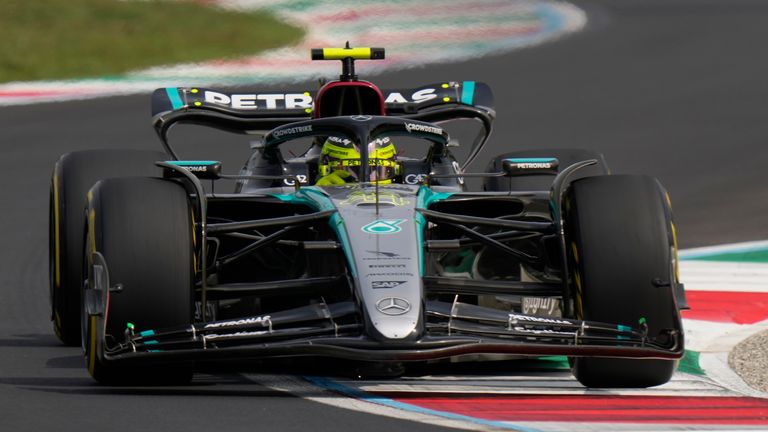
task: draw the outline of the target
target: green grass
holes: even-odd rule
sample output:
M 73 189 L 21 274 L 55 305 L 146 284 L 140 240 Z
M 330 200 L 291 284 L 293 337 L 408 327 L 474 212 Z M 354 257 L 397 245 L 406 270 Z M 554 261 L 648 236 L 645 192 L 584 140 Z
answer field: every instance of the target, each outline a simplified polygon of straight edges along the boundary
M 266 12 L 232 12 L 204 5 L 200 2 L 187 1 L 85 0 L 1 0 L 0 13 L 0 82 L 25 80 L 64 79 L 109 76 L 152 66 L 217 59 L 235 58 L 299 41 L 303 34 L 302 30 L 279 21 Z

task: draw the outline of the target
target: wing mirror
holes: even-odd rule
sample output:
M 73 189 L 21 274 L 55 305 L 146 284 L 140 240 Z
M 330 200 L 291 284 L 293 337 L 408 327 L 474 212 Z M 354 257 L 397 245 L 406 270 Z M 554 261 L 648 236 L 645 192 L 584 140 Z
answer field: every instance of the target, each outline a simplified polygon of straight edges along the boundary
M 209 161 L 187 160 L 185 161 L 166 161 L 167 164 L 184 169 L 200 179 L 208 179 L 215 180 L 221 178 L 221 172 L 222 166 L 220 161 Z M 166 177 L 184 177 L 184 175 L 176 169 L 165 168 L 164 171 Z
M 502 160 L 502 170 L 505 176 L 513 176 L 537 174 L 541 174 L 558 175 L 559 160 L 556 158 L 510 158 Z

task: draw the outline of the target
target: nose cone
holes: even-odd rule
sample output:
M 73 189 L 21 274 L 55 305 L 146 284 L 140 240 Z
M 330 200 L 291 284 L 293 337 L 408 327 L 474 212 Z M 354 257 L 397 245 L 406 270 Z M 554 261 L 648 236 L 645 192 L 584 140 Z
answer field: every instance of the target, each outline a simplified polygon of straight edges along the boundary
M 421 334 L 423 286 L 419 269 L 420 258 L 417 231 L 421 227 L 414 222 L 417 187 L 406 185 L 389 186 L 352 188 L 333 192 L 344 196 L 334 196 L 333 200 L 343 221 L 349 243 L 346 247 L 356 270 L 355 289 L 363 306 L 369 336 L 381 341 L 400 340 L 417 337 Z M 377 209 L 369 204 L 376 201 L 376 192 L 380 204 Z
M 384 297 L 377 301 L 375 307 L 378 313 L 371 317 L 374 328 L 384 339 L 395 339 L 393 340 L 405 339 L 411 336 L 418 334 L 417 327 L 419 315 L 418 311 L 413 310 L 420 307 L 420 303 L 414 305 L 405 298 L 397 297 Z

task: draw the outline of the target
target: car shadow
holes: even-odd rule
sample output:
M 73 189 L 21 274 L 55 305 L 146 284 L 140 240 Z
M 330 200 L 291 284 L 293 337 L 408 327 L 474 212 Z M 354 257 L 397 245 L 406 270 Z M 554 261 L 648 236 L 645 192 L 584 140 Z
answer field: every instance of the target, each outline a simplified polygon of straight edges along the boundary
M 0 347 L 61 347 L 63 345 L 55 335 L 51 334 L 18 334 L 10 337 L 0 338 Z

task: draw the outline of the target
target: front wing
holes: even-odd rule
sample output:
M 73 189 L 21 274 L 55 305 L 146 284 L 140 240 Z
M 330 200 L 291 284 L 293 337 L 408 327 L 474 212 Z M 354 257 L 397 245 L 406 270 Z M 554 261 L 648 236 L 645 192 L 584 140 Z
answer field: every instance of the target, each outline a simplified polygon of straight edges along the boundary
M 99 323 L 97 334 L 98 352 L 103 362 L 153 363 L 186 360 L 250 359 L 293 356 L 318 356 L 364 361 L 419 361 L 471 354 L 493 353 L 529 356 L 554 355 L 633 358 L 678 359 L 683 355 L 682 335 L 680 329 L 669 329 L 656 338 L 649 338 L 645 322 L 633 327 L 622 325 L 512 313 L 459 302 L 427 301 L 425 307 L 427 320 L 425 336 L 397 341 L 378 341 L 364 335 L 358 308 L 353 302 L 311 305 L 267 315 L 231 320 L 194 324 L 177 328 L 141 330 L 127 327 L 123 341 L 108 343 L 104 337 L 105 320 L 95 304 L 106 303 L 104 298 L 91 298 L 89 312 Z

